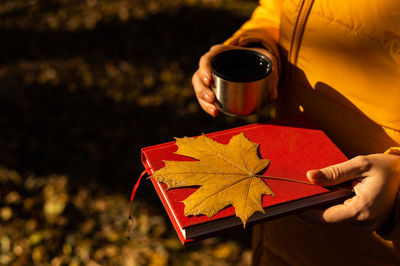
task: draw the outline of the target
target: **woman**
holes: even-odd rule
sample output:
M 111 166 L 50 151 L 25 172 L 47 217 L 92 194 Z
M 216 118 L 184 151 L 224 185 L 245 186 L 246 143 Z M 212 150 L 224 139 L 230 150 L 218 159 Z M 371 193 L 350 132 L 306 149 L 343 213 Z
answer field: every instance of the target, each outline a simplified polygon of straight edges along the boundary
M 214 117 L 219 113 L 215 105 L 215 97 L 209 87 L 211 83 L 210 60 L 221 51 L 235 48 L 252 49 L 262 52 L 272 60 L 275 67 L 272 73 L 274 80 L 268 90 L 270 99 L 279 101 L 280 115 L 286 115 L 303 112 L 313 119 L 351 160 L 321 169 L 307 171 L 309 181 L 322 185 L 333 185 L 351 180 L 356 195 L 343 203 L 320 210 L 311 210 L 298 216 L 287 217 L 253 227 L 253 263 L 260 265 L 387 265 L 400 264 L 400 226 L 399 222 L 400 152 L 400 78 L 400 2 L 395 0 L 344 1 L 310 0 L 262 1 L 249 20 L 229 39 L 223 44 L 214 46 L 200 59 L 199 68 L 193 76 L 192 82 L 199 102 L 203 109 Z

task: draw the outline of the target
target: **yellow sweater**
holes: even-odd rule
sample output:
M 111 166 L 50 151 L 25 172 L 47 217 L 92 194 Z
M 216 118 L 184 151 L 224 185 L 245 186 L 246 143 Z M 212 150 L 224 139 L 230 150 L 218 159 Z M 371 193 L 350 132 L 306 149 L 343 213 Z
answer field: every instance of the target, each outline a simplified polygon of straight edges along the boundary
M 400 146 L 400 1 L 396 0 L 330 0 L 272 0 L 261 1 L 250 20 L 243 25 L 226 43 L 244 46 L 253 43 L 259 43 L 270 49 L 278 59 L 281 78 L 279 91 L 282 110 L 282 114 L 292 114 L 301 110 L 311 117 L 346 154 L 351 157 L 362 154 L 381 153 L 393 146 Z M 400 224 L 395 225 L 387 235 L 363 233 L 350 225 L 316 225 L 308 224 L 295 217 L 291 216 L 254 227 L 254 263 L 266 265 L 400 265 Z

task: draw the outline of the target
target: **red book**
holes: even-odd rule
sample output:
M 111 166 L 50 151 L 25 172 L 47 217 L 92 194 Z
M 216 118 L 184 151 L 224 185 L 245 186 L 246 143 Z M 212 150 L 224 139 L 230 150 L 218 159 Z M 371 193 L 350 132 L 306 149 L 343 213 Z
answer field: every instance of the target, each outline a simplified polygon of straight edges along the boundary
M 326 135 L 304 116 L 296 117 L 267 124 L 253 124 L 208 134 L 207 136 L 222 144 L 227 144 L 232 137 L 242 132 L 251 141 L 259 144 L 259 153 L 261 158 L 270 159 L 270 164 L 263 175 L 293 179 L 307 182 L 306 174 L 307 170 L 316 169 L 346 161 L 346 157 Z M 266 179 L 264 180 L 275 193 L 275 197 L 264 195 L 262 201 L 265 213 L 255 212 L 249 219 L 246 226 L 291 214 L 310 208 L 341 201 L 353 194 L 351 189 L 328 188 L 319 186 L 279 180 Z M 227 207 L 211 218 L 204 215 L 196 216 L 185 216 L 183 201 L 198 188 L 179 188 L 167 190 L 165 184 L 158 182 L 151 178 L 154 187 L 158 194 L 180 239 L 183 244 L 192 241 L 205 238 L 227 230 L 243 227 L 241 220 L 235 216 L 235 209 L 231 206 Z M 182 161 L 191 159 L 173 153 L 178 149 L 174 141 L 142 148 L 142 161 L 149 175 L 164 167 L 164 161 Z

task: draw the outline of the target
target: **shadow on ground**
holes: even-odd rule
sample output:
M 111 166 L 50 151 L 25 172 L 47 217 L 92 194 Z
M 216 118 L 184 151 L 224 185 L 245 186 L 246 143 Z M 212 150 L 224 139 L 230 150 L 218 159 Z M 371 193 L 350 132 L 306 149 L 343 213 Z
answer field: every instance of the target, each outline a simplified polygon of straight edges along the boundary
M 7 251 L 7 260 L 20 265 L 33 262 L 54 261 L 54 265 L 71 262 L 75 251 L 80 251 L 80 244 L 89 246 L 87 253 L 78 253 L 79 260 L 84 264 L 92 260 L 102 263 L 129 260 L 144 265 L 160 257 L 168 262 L 193 261 L 204 262 L 218 259 L 218 266 L 241 261 L 243 266 L 248 264 L 250 237 L 249 230 L 225 235 L 220 239 L 211 239 L 182 248 L 177 239 L 150 182 L 144 181 L 137 194 L 135 210 L 136 218 L 136 239 L 126 242 L 129 191 L 143 169 L 140 159 L 140 148 L 172 140 L 177 137 L 198 135 L 245 124 L 250 121 L 221 116 L 213 119 L 202 111 L 196 101 L 191 84 L 191 77 L 197 66 L 198 60 L 213 44 L 220 43 L 232 34 L 247 18 L 221 9 L 184 6 L 164 10 L 141 18 L 132 18 L 125 22 L 115 19 L 102 20 L 92 29 L 62 30 L 38 29 L 34 26 L 18 27 L 0 25 L 0 52 L 0 95 L 0 205 L 3 215 L 7 210 L 11 215 L 2 217 L 5 227 L 0 232 L 1 239 L 9 239 L 14 249 Z M 13 17 L 18 21 L 28 10 L 0 15 L 5 20 Z M 48 210 L 46 206 L 54 207 L 57 215 L 49 219 Z

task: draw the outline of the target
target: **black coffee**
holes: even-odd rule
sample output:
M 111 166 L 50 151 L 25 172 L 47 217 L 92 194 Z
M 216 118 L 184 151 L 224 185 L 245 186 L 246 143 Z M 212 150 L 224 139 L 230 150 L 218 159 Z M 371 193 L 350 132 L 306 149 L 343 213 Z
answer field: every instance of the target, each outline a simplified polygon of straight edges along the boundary
M 270 73 L 272 65 L 271 61 L 264 55 L 260 53 L 253 51 L 240 49 L 236 49 L 223 52 L 219 54 L 214 57 L 211 63 L 211 69 L 217 76 L 226 80 L 237 82 L 249 82 L 259 80 L 265 77 Z

